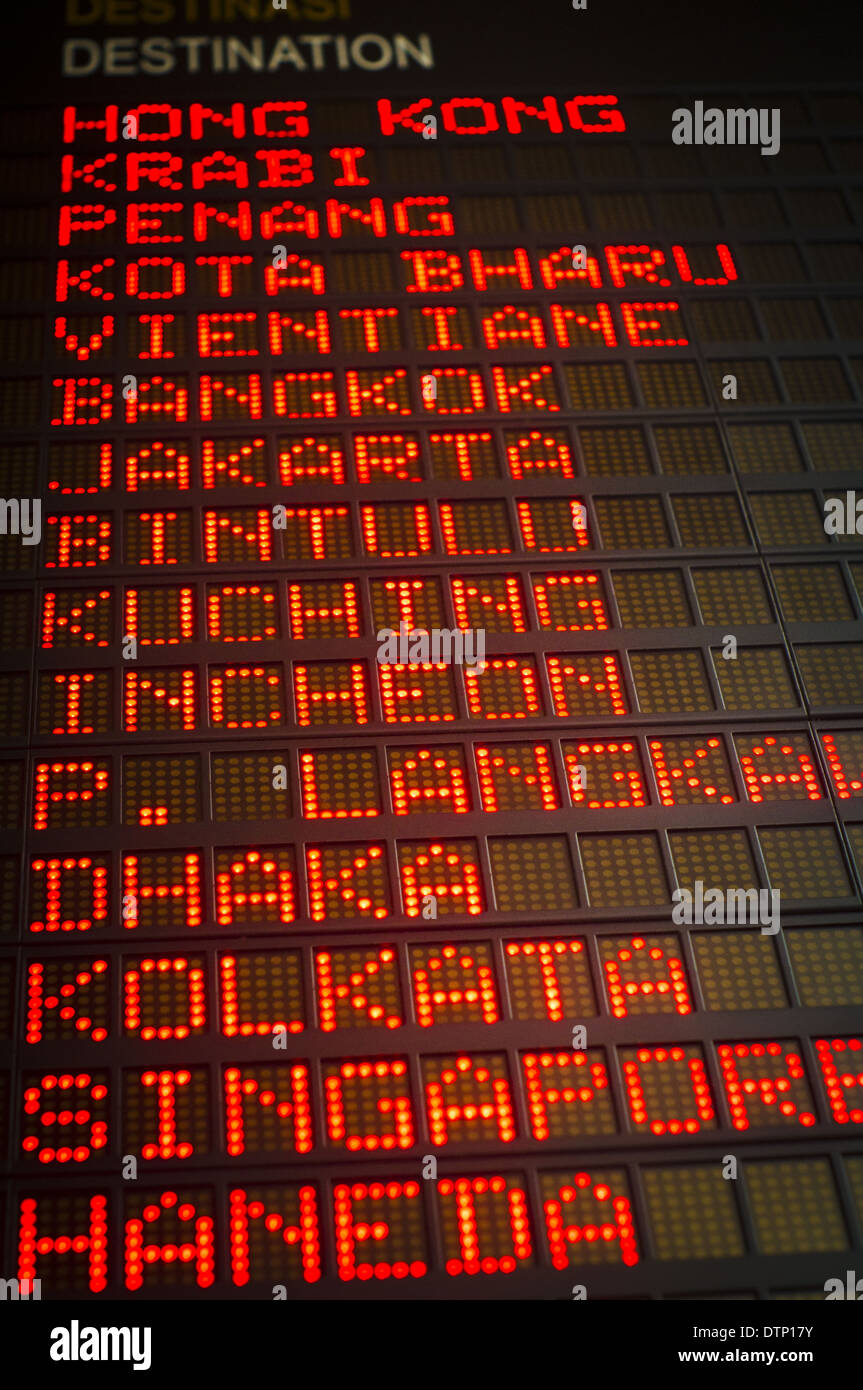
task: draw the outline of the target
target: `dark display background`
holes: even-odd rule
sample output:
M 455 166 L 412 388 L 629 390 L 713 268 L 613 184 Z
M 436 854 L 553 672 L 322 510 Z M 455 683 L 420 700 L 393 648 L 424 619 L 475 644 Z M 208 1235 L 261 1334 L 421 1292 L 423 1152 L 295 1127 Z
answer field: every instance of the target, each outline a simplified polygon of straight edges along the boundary
M 857 485 L 863 451 L 863 99 L 834 72 L 780 86 L 681 89 L 689 16 L 643 39 L 651 63 L 638 71 L 634 21 L 611 50 L 606 12 L 540 16 L 528 43 L 500 11 L 477 47 L 439 11 L 413 18 L 358 17 L 356 30 L 431 34 L 436 70 L 56 82 L 56 45 L 37 55 L 42 82 L 3 114 L 0 494 L 43 498 L 43 545 L 0 536 L 2 786 L 0 1057 L 5 1269 L 12 1273 L 37 1200 L 36 1240 L 107 1228 L 107 1275 L 74 1251 L 39 1251 L 43 1295 L 272 1297 L 347 1296 L 568 1298 L 575 1281 L 596 1298 L 813 1298 L 860 1255 L 863 1195 L 861 1006 L 863 1002 L 863 546 L 823 531 L 823 502 Z M 209 103 L 306 100 L 315 181 L 292 193 L 308 206 L 380 196 L 387 210 L 401 197 L 448 197 L 455 235 L 426 242 L 354 227 L 307 245 L 285 234 L 193 241 L 191 204 L 248 199 L 254 219 L 279 196 L 252 185 L 114 192 L 115 228 L 56 248 L 60 208 L 101 194 L 59 191 L 62 155 L 104 154 L 97 136 L 61 145 L 63 104 Z M 578 92 L 617 94 L 625 132 L 458 136 L 380 135 L 374 102 L 396 94 L 567 99 Z M 129 299 L 54 304 L 57 262 L 164 253 L 125 247 L 122 210 L 132 201 L 177 201 L 187 292 L 168 306 Z M 485 626 L 491 669 L 474 679 L 457 667 L 425 673 L 409 725 L 375 661 L 377 628 L 398 625 L 400 595 L 419 626 Z M 692 101 L 782 108 L 782 153 L 672 145 L 669 113 Z M 670 893 L 696 882 L 781 891 L 782 933 L 671 924 Z M 603 246 L 684 247 L 712 275 L 717 242 L 729 246 L 739 277 L 727 286 L 613 287 Z M 122 378 L 162 371 L 190 393 L 186 421 L 123 419 Z M 204 358 L 195 351 L 199 313 L 257 314 L 257 358 Z M 336 413 L 306 420 L 273 411 L 273 380 L 286 372 L 332 372 Z M 481 380 L 486 404 L 468 417 L 423 410 L 421 375 L 465 365 Z M 497 411 L 493 371 L 547 365 L 558 411 Z M 674 300 L 683 347 L 626 347 L 621 304 Z M 264 278 L 274 241 L 323 263 L 327 294 L 268 295 Z M 63 426 L 55 378 L 94 376 L 114 386 L 113 418 Z M 402 251 L 427 245 L 461 257 L 463 287 L 411 293 Z M 268 314 L 327 315 L 332 351 L 267 349 Z M 610 305 L 618 343 L 556 341 L 550 307 Z M 202 417 L 199 377 L 240 377 L 248 368 L 263 378 L 260 419 L 230 403 Z M 396 374 L 402 413 L 349 414 L 345 373 Z M 599 260 L 603 287 L 541 281 L 540 257 L 580 242 Z M 541 323 L 546 346 L 487 346 L 482 317 L 509 304 Z M 502 260 L 524 248 L 533 284 L 476 289 L 469 251 Z M 421 309 L 450 305 L 463 351 L 430 353 Z M 191 262 L 220 254 L 251 256 L 226 299 Z M 86 339 L 107 313 L 114 333 L 79 365 L 54 328 L 60 314 Z M 361 145 L 368 186 L 336 188 L 333 146 Z M 172 359 L 151 362 L 141 314 L 169 311 Z M 373 354 L 345 309 L 394 308 Z M 198 1242 L 197 1257 L 139 1263 L 137 1237 L 168 1247 Z M 716 80 L 762 77 L 757 39 Z M 169 146 L 187 162 L 219 147 L 219 130 Z M 456 1214 L 472 1202 L 480 1265 L 474 1270 Z M 173 563 L 153 563 L 153 513 Z M 159 1136 L 159 1090 L 177 1133 Z M 451 435 L 470 434 L 471 477 Z M 221 146 L 250 157 L 261 144 L 252 137 Z M 420 915 L 430 885 L 437 894 L 438 920 Z M 722 400 L 725 374 L 738 376 L 739 400 Z M 286 530 L 268 526 L 274 504 L 288 508 Z M 450 378 L 437 403 L 465 405 Z M 288 1027 L 284 1052 L 267 1035 L 276 1021 Z M 123 1156 L 137 1156 L 138 1180 L 123 1180 Z M 138 659 L 121 658 L 128 633 L 138 633 Z M 438 1159 L 438 1182 L 423 1179 L 424 1155 Z M 721 1177 L 728 1154 L 741 1164 L 736 1183 Z M 580 24 L 590 60 L 569 47 Z M 733 1089 L 752 1078 L 765 1102 Z

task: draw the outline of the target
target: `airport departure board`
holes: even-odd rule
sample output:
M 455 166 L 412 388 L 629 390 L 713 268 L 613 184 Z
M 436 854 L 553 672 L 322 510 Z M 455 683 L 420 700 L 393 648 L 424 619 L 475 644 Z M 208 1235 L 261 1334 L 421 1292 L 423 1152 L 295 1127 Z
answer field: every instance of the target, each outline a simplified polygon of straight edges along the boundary
M 836 84 L 704 91 L 709 107 L 781 110 L 781 146 L 672 139 L 673 113 L 699 93 L 634 83 L 500 85 L 488 69 L 456 86 L 436 66 L 433 10 L 358 29 L 333 5 L 328 29 L 226 2 L 162 39 L 158 24 L 112 39 L 69 25 L 57 81 L 1 113 L 0 486 L 0 726 L 0 1140 L 4 1271 L 41 1282 L 43 1299 L 541 1299 L 812 1299 L 860 1253 L 863 1204 L 863 509 L 855 510 L 863 460 L 863 96 Z

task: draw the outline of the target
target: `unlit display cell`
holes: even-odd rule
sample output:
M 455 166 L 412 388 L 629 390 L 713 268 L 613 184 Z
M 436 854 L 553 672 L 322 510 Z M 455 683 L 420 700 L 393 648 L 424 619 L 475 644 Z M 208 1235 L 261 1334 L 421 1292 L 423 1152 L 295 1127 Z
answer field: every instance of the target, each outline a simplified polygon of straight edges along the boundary
M 723 343 L 756 341 L 761 337 L 751 308 L 746 300 L 730 300 L 723 303 L 702 300 L 693 302 L 690 306 L 694 324 L 700 340 L 709 343 Z
M 793 1253 L 804 1251 L 841 1251 L 847 1248 L 848 1238 L 832 1174 L 827 1160 L 815 1158 L 808 1160 L 757 1160 L 747 1165 L 747 1188 L 750 1195 L 759 1250 L 766 1254 Z
M 859 460 L 859 452 L 863 439 L 863 424 L 859 421 L 807 421 L 802 424 L 803 433 L 813 466 L 817 469 L 831 469 L 850 470 L 856 466 L 855 460 Z
M 808 645 L 796 644 L 795 651 L 807 693 L 812 704 L 817 707 L 848 706 L 859 708 L 863 697 L 863 644 L 856 643 L 838 644 L 821 643 Z
M 839 926 L 833 929 L 813 927 L 795 929 L 789 932 L 789 953 L 796 983 L 805 1006 L 814 1008 L 832 1002 L 854 1004 L 863 1001 L 863 979 L 860 968 L 863 958 L 863 933 L 860 929 Z
M 828 544 L 823 522 L 823 514 L 814 495 L 808 492 L 790 493 L 764 493 L 750 493 L 749 500 L 757 533 L 763 545 L 770 547 L 784 547 L 806 545 L 814 546 Z
M 614 590 L 623 626 L 637 628 L 690 626 L 694 621 L 682 574 L 679 570 L 617 570 L 613 576 Z
M 839 622 L 854 620 L 855 615 L 840 567 L 836 565 L 785 565 L 773 564 L 770 569 L 778 594 L 783 614 L 789 622 L 816 622 L 824 620 Z
M 32 632 L 32 616 L 34 608 L 33 596 L 22 590 L 8 590 L 0 595 L 0 640 L 7 651 L 23 650 L 29 646 Z
M 599 497 L 594 501 L 604 548 L 611 550 L 659 550 L 671 548 L 671 536 L 660 499 L 656 497 Z
M 211 779 L 213 819 L 222 822 L 249 821 L 264 819 L 280 820 L 290 814 L 290 797 L 287 780 L 287 764 L 290 756 L 285 751 L 254 753 L 212 753 L 211 758 Z
M 727 622 L 746 624 L 773 622 L 774 616 L 764 577 L 760 570 L 749 566 L 719 568 L 699 566 L 691 570 L 693 582 L 703 621 L 712 626 Z
M 652 431 L 663 474 L 711 474 L 724 473 L 728 471 L 718 432 L 713 425 L 655 425 Z
M 719 932 L 693 933 L 692 942 L 706 1008 L 719 1011 L 733 1010 L 778 1009 L 786 1007 L 788 998 L 772 938 L 753 931 L 737 931 L 732 935 Z
M 671 1167 L 646 1167 L 643 1174 L 650 1222 L 657 1245 L 657 1257 L 661 1260 L 739 1258 L 745 1248 L 740 1216 L 734 1196 L 734 1184 L 725 1181 L 718 1165 L 675 1165 Z
M 635 402 L 625 367 L 620 364 L 586 362 L 566 365 L 565 373 L 569 394 L 569 403 L 576 412 L 596 410 L 626 410 L 634 408 Z
M 683 546 L 695 550 L 733 549 L 749 548 L 749 537 L 738 499 L 733 494 L 693 494 L 689 496 L 675 494 L 669 499 Z
M 715 704 L 701 653 L 696 650 L 668 650 L 664 651 L 637 651 L 630 654 L 634 682 L 640 709 L 646 713 L 671 712 L 681 714 L 688 712 L 713 710 Z
M 578 905 L 578 895 L 568 842 L 564 836 L 546 837 L 495 837 L 490 842 L 491 869 L 496 902 L 499 910 L 505 912 L 528 912 L 564 910 Z
M 722 829 L 670 831 L 669 843 L 676 876 L 680 886 L 690 889 L 696 881 L 724 886 L 740 886 L 747 889 L 759 886 L 759 880 L 751 847 L 745 829 Z
M 612 426 L 607 428 L 582 427 L 578 430 L 585 472 L 600 476 L 626 476 L 647 475 L 652 472 L 650 458 L 643 430 L 633 427 Z
M 8 445 L 3 454 L 3 458 L 0 462 L 0 478 L 3 478 L 3 484 L 10 492 L 19 491 L 32 474 L 33 468 L 38 467 L 39 451 L 32 443 L 18 443 L 18 445 Z
M 22 801 L 25 777 L 25 764 L 21 761 L 5 760 L 0 763 L 0 827 L 9 830 L 17 829 L 23 817 L 23 805 Z
M 591 905 L 600 908 L 642 906 L 657 906 L 668 901 L 668 888 L 657 839 L 651 832 L 628 835 L 579 835 L 579 846 Z
M 695 363 L 687 361 L 637 363 L 637 370 L 639 383 L 645 404 L 650 409 L 696 409 L 706 404 L 706 397 L 698 369 Z
M 751 647 L 738 650 L 736 660 L 726 659 L 720 650 L 711 650 L 711 657 L 725 708 L 731 710 L 779 710 L 796 708 L 799 702 L 792 683 L 784 651 L 777 647 Z
M 743 474 L 802 472 L 804 466 L 796 443 L 792 426 L 788 423 L 753 422 L 742 424 L 732 423 L 727 427 L 735 460 Z
M 796 901 L 816 900 L 839 901 L 852 896 L 852 886 L 838 837 L 832 824 L 799 826 L 763 827 L 759 829 L 759 838 L 771 886 L 780 892 L 785 900 Z

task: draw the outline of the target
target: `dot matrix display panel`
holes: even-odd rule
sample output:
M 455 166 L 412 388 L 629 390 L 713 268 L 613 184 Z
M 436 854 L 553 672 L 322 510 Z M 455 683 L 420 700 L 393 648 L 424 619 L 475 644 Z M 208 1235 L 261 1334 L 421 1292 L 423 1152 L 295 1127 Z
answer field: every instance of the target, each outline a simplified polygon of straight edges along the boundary
M 595 1297 L 775 1297 L 820 1286 L 861 1245 L 863 1136 L 863 549 L 847 518 L 863 452 L 860 164 L 863 104 L 855 93 L 751 93 L 746 102 L 783 107 L 782 152 L 674 147 L 667 132 L 679 95 L 436 92 L 412 111 L 382 89 L 354 100 L 290 99 L 263 83 L 126 104 L 101 100 L 3 117 L 11 151 L 3 195 L 0 285 L 0 493 L 42 498 L 42 544 L 0 534 L 0 822 L 0 1158 L 6 1178 L 4 1268 L 43 1280 L 44 1296 L 201 1297 L 349 1297 L 356 1287 L 404 1297 L 568 1297 L 575 1278 Z M 781 900 L 781 930 L 672 917 L 673 894 L 717 889 Z

